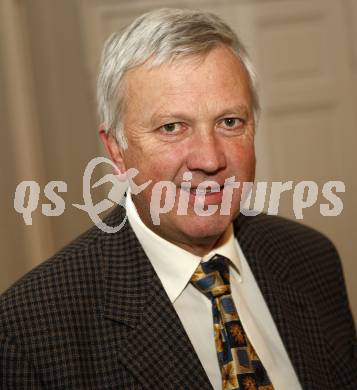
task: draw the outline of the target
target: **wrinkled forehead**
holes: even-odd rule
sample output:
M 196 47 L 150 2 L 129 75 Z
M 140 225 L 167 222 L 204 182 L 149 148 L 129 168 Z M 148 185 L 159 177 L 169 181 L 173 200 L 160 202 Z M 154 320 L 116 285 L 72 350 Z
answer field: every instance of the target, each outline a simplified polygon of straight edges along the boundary
M 248 111 L 251 110 L 251 93 L 248 73 L 239 59 L 230 48 L 222 45 L 200 55 L 188 56 L 182 56 L 158 65 L 153 64 L 154 59 L 130 70 L 125 76 L 124 93 L 125 110 L 136 108 L 143 113 L 147 113 L 152 110 L 161 108 L 171 110 L 176 107 L 198 109 L 209 108 L 226 104 L 246 106 Z

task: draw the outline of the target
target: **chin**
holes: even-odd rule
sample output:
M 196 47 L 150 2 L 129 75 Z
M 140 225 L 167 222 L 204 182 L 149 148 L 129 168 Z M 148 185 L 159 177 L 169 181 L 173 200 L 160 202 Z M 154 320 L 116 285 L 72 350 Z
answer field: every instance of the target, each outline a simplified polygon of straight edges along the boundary
M 185 235 L 194 239 L 201 240 L 208 240 L 217 239 L 225 232 L 227 228 L 230 224 L 232 220 L 232 216 L 222 216 L 220 215 L 216 216 L 215 215 L 206 217 L 201 216 L 199 217 L 197 216 L 189 218 L 181 222 L 183 224 L 179 228 Z

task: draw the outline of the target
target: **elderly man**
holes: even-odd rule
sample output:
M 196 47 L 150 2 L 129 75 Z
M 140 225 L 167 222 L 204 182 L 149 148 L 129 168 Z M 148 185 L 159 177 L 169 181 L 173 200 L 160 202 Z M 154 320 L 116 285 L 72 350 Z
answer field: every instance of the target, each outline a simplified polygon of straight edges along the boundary
M 68 390 L 147 389 L 357 389 L 355 329 L 348 305 L 339 258 L 331 243 L 316 231 L 281 218 L 263 215 L 252 217 L 240 215 L 242 192 L 240 183 L 253 181 L 255 168 L 254 131 L 258 108 L 254 72 L 245 50 L 232 30 L 215 15 L 198 11 L 163 9 L 140 16 L 121 36 L 114 34 L 105 46 L 98 86 L 98 97 L 102 123 L 100 134 L 110 156 L 121 173 L 136 168 L 135 186 L 144 185 L 141 191 L 128 193 L 126 207 L 129 222 L 116 234 L 108 234 L 95 227 L 34 270 L 3 295 L 0 304 L 0 368 L 2 389 L 64 389 Z M 170 197 L 173 206 L 160 214 L 159 223 L 152 218 L 153 189 L 161 183 L 158 208 Z M 124 210 L 120 207 L 107 218 L 107 224 L 118 225 L 123 219 Z M 236 180 L 230 189 L 229 206 L 222 214 L 228 177 Z M 206 191 L 200 190 L 201 183 L 206 183 Z

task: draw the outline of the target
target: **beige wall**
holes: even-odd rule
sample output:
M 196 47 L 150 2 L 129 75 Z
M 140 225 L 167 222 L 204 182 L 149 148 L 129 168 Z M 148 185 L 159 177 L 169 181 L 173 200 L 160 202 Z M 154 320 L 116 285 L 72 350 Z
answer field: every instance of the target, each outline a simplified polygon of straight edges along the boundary
M 22 224 L 18 215 L 14 214 L 13 201 L 14 190 L 18 182 L 22 180 L 31 179 L 41 182 L 44 180 L 44 164 L 42 158 L 42 150 L 34 96 L 34 84 L 31 71 L 32 67 L 26 29 L 24 10 L 21 4 L 5 0 L 0 3 L 0 74 L 1 149 L 1 211 L 2 221 L 1 248 L 6 251 L 1 256 L 1 271 L 0 282 L 3 289 L 24 272 L 32 267 L 35 263 L 35 259 L 49 252 L 52 247 L 51 227 L 48 220 L 42 220 L 32 228 L 26 229 Z M 37 239 L 41 235 L 41 240 Z
M 24 273 L 90 226 L 91 222 L 86 214 L 73 207 L 71 203 L 82 203 L 82 178 L 84 167 L 92 157 L 103 154 L 96 133 L 96 118 L 93 85 L 98 59 L 98 50 L 105 36 L 120 23 L 126 23 L 143 10 L 167 3 L 156 0 L 151 2 L 119 0 L 0 0 L 0 66 L 1 170 L 0 215 L 3 222 L 0 238 L 1 256 L 0 291 L 5 289 Z M 260 29 L 262 17 L 278 4 L 282 14 L 293 6 L 305 11 L 303 0 L 218 1 L 179 2 L 172 0 L 172 4 L 199 5 L 203 8 L 214 9 L 224 17 L 230 18 L 230 4 L 241 5 L 242 36 L 252 43 L 251 48 L 259 67 L 265 92 L 263 103 L 272 101 L 269 94 L 273 94 L 276 104 L 270 112 L 268 103 L 263 114 L 261 134 L 268 134 L 271 126 L 277 130 L 273 148 L 266 148 L 266 137 L 259 135 L 258 150 L 260 154 L 258 174 L 262 177 L 283 178 L 273 165 L 286 160 L 283 152 L 300 138 L 292 139 L 290 134 L 284 135 L 284 128 L 300 131 L 295 120 L 293 125 L 286 111 L 280 110 L 279 93 L 284 101 L 284 89 L 278 90 L 271 89 L 264 45 L 269 36 L 265 34 L 255 43 L 251 20 L 258 20 Z M 352 123 L 357 123 L 357 119 L 349 118 L 349 126 L 337 125 L 338 137 L 346 140 L 346 148 L 338 149 L 333 159 L 344 162 L 331 178 L 331 169 L 324 168 L 325 160 L 317 158 L 319 177 L 311 177 L 311 171 L 299 169 L 305 161 L 296 161 L 292 167 L 295 177 L 320 180 L 345 178 L 349 184 L 344 219 L 320 219 L 311 213 L 305 222 L 325 232 L 336 244 L 342 256 L 353 310 L 357 317 L 357 294 L 355 254 L 357 246 L 353 227 L 356 213 L 354 199 L 357 195 L 355 180 L 356 155 L 353 150 L 357 138 Z M 33 226 L 25 226 L 21 217 L 13 209 L 13 198 L 16 186 L 21 180 L 38 180 L 42 189 L 49 180 L 64 180 L 68 185 L 68 193 L 63 195 L 67 208 L 61 217 L 45 217 L 38 211 L 33 214 Z M 347 90 L 348 103 L 357 106 L 357 55 L 357 6 L 354 0 L 335 0 L 332 4 L 339 4 L 346 34 L 340 37 L 346 56 L 344 75 L 350 72 L 355 87 Z M 306 151 L 302 160 L 309 161 L 315 166 L 316 157 L 313 148 Z M 329 18 L 330 28 L 340 29 L 337 18 Z M 321 7 L 322 1 L 313 0 L 304 3 Z M 345 108 L 342 88 L 338 99 Z M 292 216 L 286 208 L 282 208 L 282 214 Z M 274 159 L 267 151 L 280 157 Z M 276 122 L 270 123 L 272 116 Z

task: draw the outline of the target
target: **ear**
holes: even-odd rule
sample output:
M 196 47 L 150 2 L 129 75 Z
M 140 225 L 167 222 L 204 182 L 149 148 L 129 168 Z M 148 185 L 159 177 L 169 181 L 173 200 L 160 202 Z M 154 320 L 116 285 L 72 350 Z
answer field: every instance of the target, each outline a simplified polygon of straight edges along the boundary
M 111 131 L 107 132 L 101 126 L 99 129 L 99 134 L 102 141 L 109 157 L 118 168 L 121 173 L 124 173 L 126 170 L 126 165 L 125 165 L 123 149 L 119 144 L 113 135 Z

